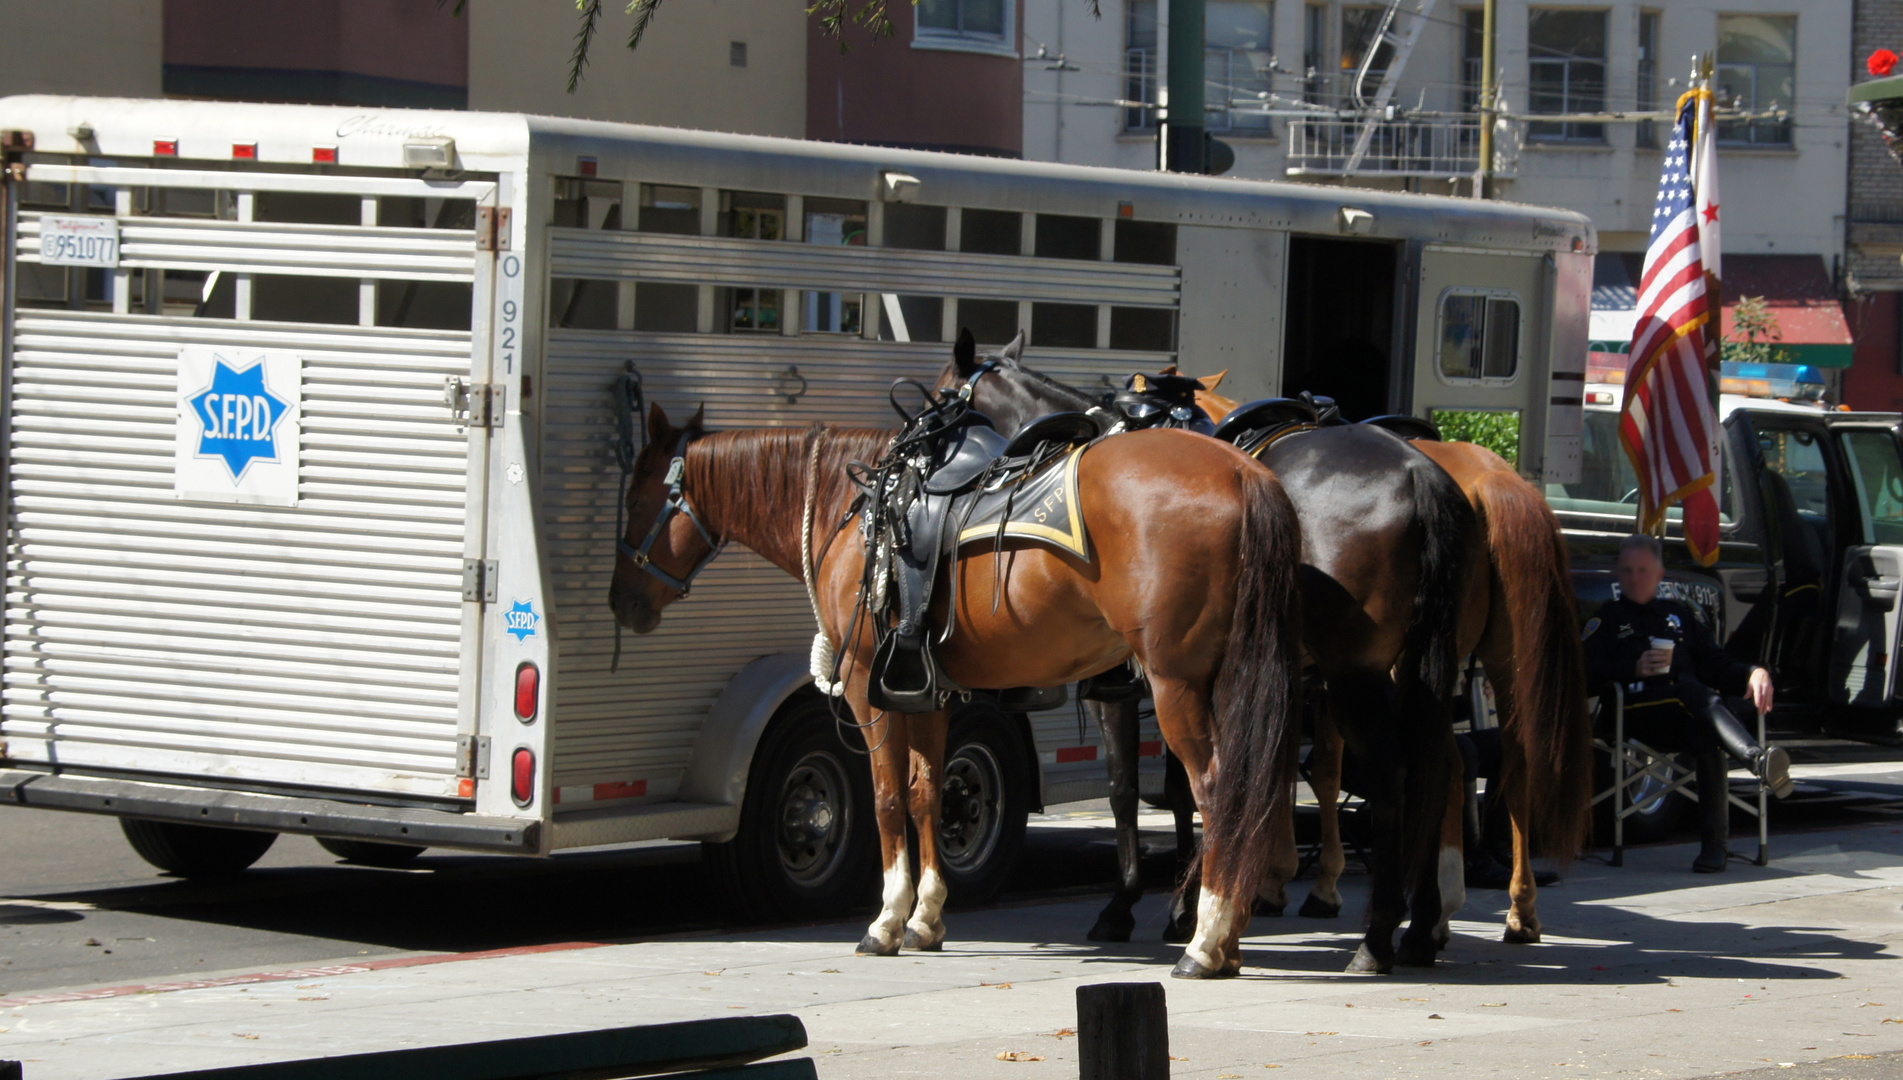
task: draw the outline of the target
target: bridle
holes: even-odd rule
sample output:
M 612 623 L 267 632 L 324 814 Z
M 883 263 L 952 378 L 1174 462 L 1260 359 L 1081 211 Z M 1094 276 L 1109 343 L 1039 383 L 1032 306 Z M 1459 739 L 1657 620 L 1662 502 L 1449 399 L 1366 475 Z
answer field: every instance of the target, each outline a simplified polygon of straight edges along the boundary
M 638 547 L 628 545 L 624 534 L 617 537 L 617 552 L 626 557 L 637 567 L 678 591 L 682 600 L 689 595 L 693 580 L 719 556 L 726 545 L 726 540 L 716 539 L 688 500 L 684 490 L 685 452 L 696 432 L 682 432 L 665 477 L 668 488 L 668 497 L 657 517 Z M 655 564 L 650 557 L 652 546 L 675 514 L 684 514 L 710 546 L 710 552 L 693 567 L 684 578 L 675 576 Z

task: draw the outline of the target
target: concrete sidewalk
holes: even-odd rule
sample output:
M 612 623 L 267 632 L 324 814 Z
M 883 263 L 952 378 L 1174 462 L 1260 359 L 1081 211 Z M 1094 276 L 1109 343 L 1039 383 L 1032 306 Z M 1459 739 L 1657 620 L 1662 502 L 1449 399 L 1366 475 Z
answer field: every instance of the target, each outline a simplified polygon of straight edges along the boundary
M 1201 984 L 1166 979 L 1179 949 L 1161 944 L 1162 898 L 1145 901 L 1137 944 L 1097 946 L 1082 941 L 1097 906 L 1095 899 L 953 914 L 945 953 L 882 959 L 853 957 L 860 923 L 462 959 L 326 973 L 309 968 L 279 980 L 35 1003 L 0 998 L 0 1058 L 24 1059 L 26 1080 L 88 1080 L 339 1053 L 724 1015 L 794 1012 L 807 1024 L 821 1077 L 1057 1078 L 1076 1075 L 1074 987 L 1091 981 L 1162 980 L 1167 986 L 1176 1077 L 1322 1076 L 1338 1078 L 1633 1075 L 1681 1077 L 1903 1050 L 1903 971 L 1896 947 L 1903 930 L 1903 829 L 1881 825 L 1778 837 L 1771 868 L 1736 864 L 1716 879 L 1689 874 L 1690 846 L 1632 849 L 1622 870 L 1584 861 L 1542 899 L 1547 943 L 1527 948 L 1499 942 L 1501 892 L 1475 894 L 1440 967 L 1397 977 L 1345 976 L 1356 920 L 1257 919 L 1241 979 Z M 1358 911 L 1366 894 L 1350 893 L 1348 911 Z

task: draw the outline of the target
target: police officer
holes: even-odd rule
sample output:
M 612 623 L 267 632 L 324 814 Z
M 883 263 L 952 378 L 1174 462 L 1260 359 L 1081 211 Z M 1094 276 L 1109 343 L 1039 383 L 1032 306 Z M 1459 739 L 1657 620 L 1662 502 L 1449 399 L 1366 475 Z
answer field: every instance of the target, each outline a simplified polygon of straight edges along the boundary
M 1749 698 L 1761 717 L 1772 708 L 1773 690 L 1769 671 L 1731 658 L 1685 604 L 1657 597 L 1663 577 L 1662 546 L 1657 537 L 1633 534 L 1620 544 L 1616 574 L 1622 596 L 1603 605 L 1583 630 L 1588 674 L 1594 685 L 1625 684 L 1625 732 L 1646 744 L 1695 754 L 1701 814 L 1701 848 L 1692 869 L 1703 874 L 1723 871 L 1728 858 L 1729 809 L 1726 753 L 1740 761 L 1781 799 L 1793 789 L 1787 752 L 1777 746 L 1761 747 L 1713 690 Z

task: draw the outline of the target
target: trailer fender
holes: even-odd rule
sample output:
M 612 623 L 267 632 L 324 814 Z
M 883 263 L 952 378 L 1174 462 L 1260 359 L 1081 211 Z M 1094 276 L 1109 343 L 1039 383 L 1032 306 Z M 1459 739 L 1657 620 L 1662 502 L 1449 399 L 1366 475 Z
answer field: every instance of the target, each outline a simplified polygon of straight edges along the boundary
M 747 665 L 730 680 L 711 709 L 696 741 L 679 789 L 680 800 L 728 806 L 738 809 L 742 804 L 753 757 L 766 727 L 787 699 L 812 682 L 808 655 L 782 652 L 762 657 Z M 722 833 L 701 835 L 694 838 L 719 842 L 731 841 L 736 831 L 731 828 Z

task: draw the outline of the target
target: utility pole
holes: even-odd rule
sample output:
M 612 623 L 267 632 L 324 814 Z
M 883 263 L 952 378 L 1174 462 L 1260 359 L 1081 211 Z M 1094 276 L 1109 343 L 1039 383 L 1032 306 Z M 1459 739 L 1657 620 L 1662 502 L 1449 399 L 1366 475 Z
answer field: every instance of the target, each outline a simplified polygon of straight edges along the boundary
M 1205 0 L 1168 0 L 1167 81 L 1168 99 L 1164 154 L 1165 167 L 1168 171 L 1201 174 L 1206 171 L 1205 146 Z
M 1483 33 L 1480 101 L 1479 166 L 1475 193 L 1476 198 L 1487 199 L 1493 196 L 1495 146 L 1494 141 L 1497 112 L 1498 90 L 1496 79 L 1496 0 L 1485 0 L 1483 11 Z

